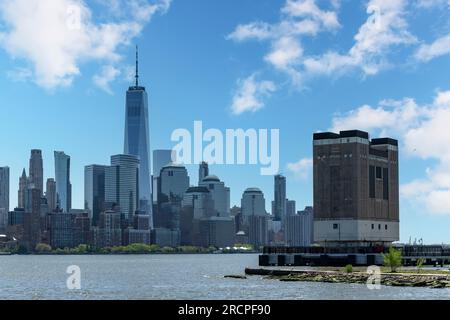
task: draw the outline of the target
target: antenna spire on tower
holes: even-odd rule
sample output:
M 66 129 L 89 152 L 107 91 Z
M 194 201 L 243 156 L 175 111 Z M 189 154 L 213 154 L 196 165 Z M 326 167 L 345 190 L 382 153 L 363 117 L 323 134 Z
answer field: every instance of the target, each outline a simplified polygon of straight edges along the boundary
M 139 85 L 139 63 L 138 58 L 139 60 L 138 51 L 138 47 L 136 44 L 136 72 L 135 76 L 136 82 L 135 86 L 138 87 Z

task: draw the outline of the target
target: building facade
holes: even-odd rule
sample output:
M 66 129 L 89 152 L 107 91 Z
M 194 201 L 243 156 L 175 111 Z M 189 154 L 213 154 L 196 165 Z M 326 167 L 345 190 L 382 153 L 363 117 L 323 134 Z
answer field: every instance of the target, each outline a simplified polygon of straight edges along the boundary
M 139 86 L 138 61 L 138 54 L 136 50 L 136 79 L 135 86 L 129 87 L 126 96 L 125 130 L 124 139 L 124 154 L 133 155 L 139 158 L 140 166 L 138 181 L 139 183 L 139 199 L 138 203 L 147 203 L 146 208 L 139 208 L 150 214 L 152 210 L 152 188 L 150 170 L 151 166 L 150 157 L 149 115 L 148 104 L 148 96 L 145 87 Z
M 9 202 L 10 192 L 10 171 L 9 167 L 0 167 L 0 209 L 4 209 L 6 211 L 4 212 L 9 212 L 9 208 L 10 206 Z
M 286 179 L 284 176 L 280 175 L 276 175 L 274 178 L 274 199 L 273 212 L 274 220 L 279 221 L 281 221 L 286 215 Z
M 33 184 L 35 188 L 41 190 L 42 195 L 44 191 L 43 186 L 43 163 L 42 152 L 41 150 L 33 149 L 35 150 L 31 150 L 31 154 L 29 162 L 29 184 Z
M 218 177 L 214 175 L 208 175 L 200 182 L 199 186 L 205 187 L 210 191 L 212 198 L 214 202 L 214 206 L 217 216 L 222 217 L 230 217 L 230 188 L 226 187 L 224 182 L 220 181 Z
M 387 138 L 370 140 L 367 132 L 355 130 L 353 131 L 342 131 L 338 134 L 334 133 L 322 133 L 314 134 L 314 237 L 315 241 L 324 244 L 368 245 L 381 244 L 388 244 L 399 239 L 399 181 L 398 144 L 397 140 Z
M 105 209 L 111 209 L 113 204 L 120 207 L 120 211 L 127 222 L 132 223 L 134 215 L 138 208 L 139 198 L 139 159 L 137 156 L 129 155 L 115 155 L 111 157 L 111 166 L 105 167 L 105 203 L 110 206 Z
M 46 190 L 45 197 L 47 201 L 49 212 L 53 212 L 56 210 L 57 206 L 57 198 L 56 183 L 55 179 L 51 178 L 48 178 L 46 184 Z
M 70 180 L 70 157 L 63 152 L 59 151 L 54 151 L 55 163 L 55 174 L 56 186 L 57 202 L 58 206 L 62 211 L 67 213 L 70 211 L 72 203 L 72 186 Z
M 93 226 L 97 226 L 99 217 L 101 212 L 105 210 L 105 174 L 107 166 L 99 165 L 90 165 L 85 167 L 84 176 L 84 196 L 85 208 L 89 213 L 89 217 L 91 220 Z

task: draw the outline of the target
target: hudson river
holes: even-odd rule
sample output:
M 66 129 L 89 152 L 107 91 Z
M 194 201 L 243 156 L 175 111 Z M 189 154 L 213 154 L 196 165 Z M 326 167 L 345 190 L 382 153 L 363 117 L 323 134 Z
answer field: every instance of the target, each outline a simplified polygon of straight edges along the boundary
M 158 255 L 52 256 L 0 256 L 0 299 L 172 299 L 349 299 L 450 299 L 450 289 L 383 287 L 379 290 L 370 290 L 364 285 L 292 282 L 282 282 L 257 276 L 246 279 L 225 279 L 224 275 L 242 275 L 246 266 L 257 267 L 258 255 L 234 255 L 218 254 L 216 255 Z M 81 272 L 81 290 L 67 290 L 66 281 L 69 276 L 66 271 L 70 265 L 80 266 Z

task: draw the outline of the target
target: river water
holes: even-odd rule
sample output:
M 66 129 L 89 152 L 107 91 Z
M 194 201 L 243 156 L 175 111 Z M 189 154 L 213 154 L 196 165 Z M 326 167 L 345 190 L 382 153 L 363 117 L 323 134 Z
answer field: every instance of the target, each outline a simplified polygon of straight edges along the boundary
M 245 267 L 257 267 L 258 256 L 252 254 L 238 255 L 215 254 L 217 255 L 132 255 L 76 256 L 0 256 L 0 299 L 111 299 L 115 300 L 134 299 L 265 299 L 434 299 L 450 299 L 450 289 L 406 288 L 382 286 L 380 290 L 369 290 L 365 285 L 298 282 L 282 282 L 257 276 L 252 276 L 245 280 L 224 278 L 224 275 L 244 274 Z M 68 290 L 66 282 L 70 275 L 66 273 L 68 266 L 77 265 L 81 271 L 81 290 Z

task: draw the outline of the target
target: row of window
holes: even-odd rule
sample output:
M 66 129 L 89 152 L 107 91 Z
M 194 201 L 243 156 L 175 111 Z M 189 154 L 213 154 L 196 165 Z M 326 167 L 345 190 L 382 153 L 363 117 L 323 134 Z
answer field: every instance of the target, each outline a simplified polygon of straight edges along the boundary
M 334 225 L 333 223 L 333 229 L 335 230 L 339 229 L 340 225 L 339 227 L 339 224 L 335 223 Z M 376 229 L 375 228 L 375 224 L 372 224 L 371 227 L 372 230 Z M 388 230 L 388 226 L 389 225 L 385 224 L 384 229 L 387 230 Z M 382 226 L 381 228 L 381 224 L 378 224 L 378 230 L 381 230 Z

